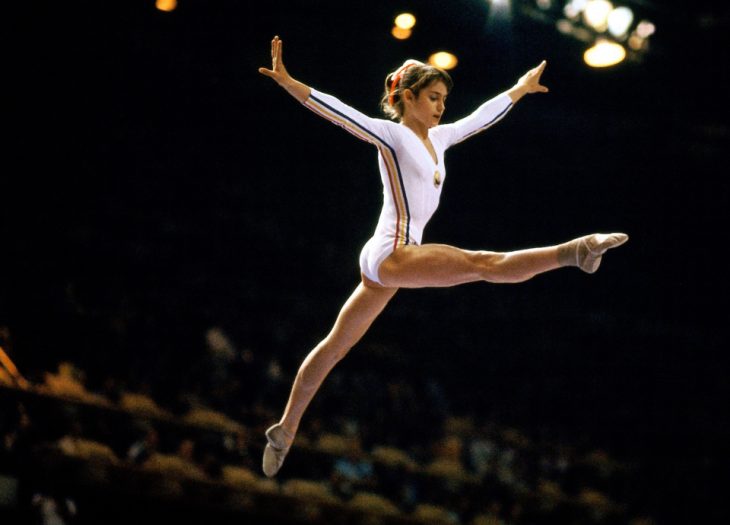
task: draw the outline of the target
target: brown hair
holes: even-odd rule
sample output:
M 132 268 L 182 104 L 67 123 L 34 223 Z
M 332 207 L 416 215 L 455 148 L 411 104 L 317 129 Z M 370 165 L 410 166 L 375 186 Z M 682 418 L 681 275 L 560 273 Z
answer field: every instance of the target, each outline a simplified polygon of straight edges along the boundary
M 453 86 L 453 81 L 447 72 L 433 66 L 412 60 L 408 60 L 395 71 L 388 74 L 385 80 L 385 91 L 381 101 L 380 106 L 385 115 L 394 120 L 402 119 L 404 108 L 402 94 L 404 90 L 409 89 L 418 97 L 420 90 L 439 80 L 444 83 L 449 92 Z M 400 74 L 400 80 L 395 80 L 397 85 L 393 86 L 393 80 Z

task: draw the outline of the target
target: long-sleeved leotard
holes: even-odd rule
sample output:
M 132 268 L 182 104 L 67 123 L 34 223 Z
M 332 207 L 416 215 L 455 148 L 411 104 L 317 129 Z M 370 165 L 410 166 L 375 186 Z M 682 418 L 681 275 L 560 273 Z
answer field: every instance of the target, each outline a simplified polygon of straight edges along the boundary
M 360 256 L 361 270 L 368 279 L 380 283 L 378 269 L 383 260 L 400 245 L 420 244 L 425 226 L 437 208 L 446 174 L 444 163 L 445 150 L 471 136 L 490 127 L 504 117 L 514 104 L 505 92 L 486 102 L 470 115 L 453 123 L 436 126 L 428 130 L 429 137 L 436 154 L 436 161 L 418 136 L 407 126 L 387 120 L 368 117 L 334 97 L 312 89 L 311 94 L 303 104 L 314 112 L 340 126 L 359 138 L 377 147 L 380 173 L 383 186 L 383 206 L 374 235 L 365 245 Z

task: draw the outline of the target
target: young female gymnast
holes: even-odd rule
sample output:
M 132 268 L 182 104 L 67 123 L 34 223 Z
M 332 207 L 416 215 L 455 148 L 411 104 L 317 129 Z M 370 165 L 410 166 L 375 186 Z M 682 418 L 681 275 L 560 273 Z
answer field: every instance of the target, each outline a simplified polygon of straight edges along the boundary
M 293 441 L 304 412 L 328 373 L 361 338 L 399 288 L 446 287 L 472 282 L 515 283 L 525 281 L 538 274 L 566 266 L 576 266 L 588 273 L 596 272 L 605 252 L 624 243 L 629 237 L 622 233 L 588 235 L 557 245 L 502 253 L 487 251 L 469 251 L 442 244 L 420 244 L 424 228 L 437 207 L 445 178 L 444 153 L 447 148 L 495 124 L 526 94 L 548 92 L 539 80 L 546 66 L 545 60 L 522 76 L 513 87 L 483 104 L 472 114 L 454 123 L 439 125 L 452 82 L 447 72 L 411 59 L 386 77 L 385 92 L 381 105 L 386 115 L 396 121 L 371 118 L 339 101 L 296 80 L 289 75 L 282 61 L 282 42 L 277 35 L 271 42 L 272 69 L 260 68 L 259 72 L 271 78 L 306 107 L 376 147 L 384 190 L 383 208 L 374 235 L 367 241 L 360 254 L 361 282 L 342 308 L 332 330 L 305 358 L 294 381 L 282 418 L 266 431 L 267 442 L 263 457 L 263 471 L 269 478 L 278 472 Z

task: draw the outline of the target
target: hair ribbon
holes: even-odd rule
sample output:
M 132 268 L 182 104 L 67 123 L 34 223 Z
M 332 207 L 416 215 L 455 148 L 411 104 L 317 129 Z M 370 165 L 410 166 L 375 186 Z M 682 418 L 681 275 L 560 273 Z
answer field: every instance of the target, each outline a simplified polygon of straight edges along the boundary
M 412 66 L 419 64 L 417 61 L 409 61 L 399 68 L 393 76 L 390 88 L 388 101 L 391 106 L 395 105 L 394 104 L 394 98 L 395 90 L 401 79 L 406 70 Z

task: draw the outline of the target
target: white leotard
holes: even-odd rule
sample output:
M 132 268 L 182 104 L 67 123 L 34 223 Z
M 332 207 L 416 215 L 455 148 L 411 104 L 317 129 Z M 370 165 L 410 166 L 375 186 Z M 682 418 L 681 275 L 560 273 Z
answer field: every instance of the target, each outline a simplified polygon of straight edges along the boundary
M 312 89 L 311 94 L 304 102 L 305 106 L 321 116 L 342 127 L 359 138 L 377 147 L 380 173 L 383 186 L 383 206 L 374 235 L 365 245 L 360 255 L 360 267 L 367 278 L 379 283 L 378 269 L 383 260 L 400 245 L 420 244 L 426 224 L 437 208 L 446 174 L 444 163 L 444 152 L 451 146 L 493 125 L 503 117 L 513 105 L 509 95 L 503 93 L 486 102 L 470 115 L 453 123 L 436 126 L 429 129 L 429 138 L 437 157 L 436 163 L 420 138 L 407 126 L 387 120 L 368 117 L 332 96 Z

